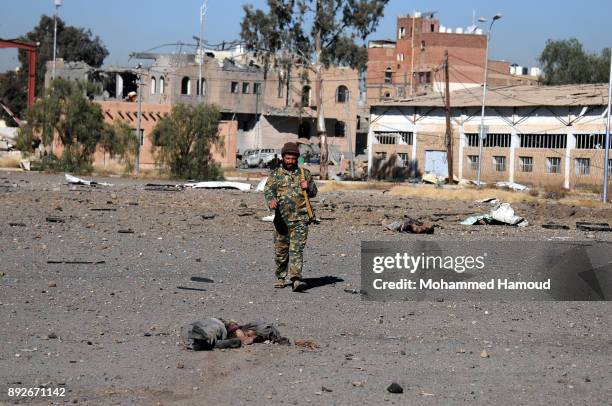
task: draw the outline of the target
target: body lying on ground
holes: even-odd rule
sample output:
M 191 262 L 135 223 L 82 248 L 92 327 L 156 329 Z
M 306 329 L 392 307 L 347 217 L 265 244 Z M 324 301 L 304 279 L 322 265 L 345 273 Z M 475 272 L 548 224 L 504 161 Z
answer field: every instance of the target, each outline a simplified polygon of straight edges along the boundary
M 254 343 L 269 341 L 275 343 L 288 344 L 289 340 L 281 335 L 274 325 L 263 321 L 257 321 L 241 325 L 234 321 L 225 321 L 222 319 L 210 318 L 204 320 L 193 322 L 183 328 L 183 339 L 186 347 L 196 351 L 207 350 L 211 350 L 215 348 L 236 348 Z

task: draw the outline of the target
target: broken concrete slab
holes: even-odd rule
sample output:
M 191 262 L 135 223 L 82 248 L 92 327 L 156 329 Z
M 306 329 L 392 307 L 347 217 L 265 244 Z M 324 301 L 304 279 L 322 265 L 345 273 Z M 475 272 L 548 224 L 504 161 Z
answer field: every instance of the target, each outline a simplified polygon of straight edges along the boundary
M 542 228 L 554 230 L 569 230 L 570 228 L 570 227 L 566 225 L 556 224 L 550 223 L 552 224 L 544 224 L 543 223 Z
M 205 181 L 207 182 L 187 183 L 183 185 L 188 188 L 197 189 L 201 188 L 212 189 L 236 189 L 242 191 L 251 191 L 252 185 L 248 183 L 237 182 L 219 181 Z
M 70 184 L 77 185 L 98 186 L 96 185 L 103 186 L 113 186 L 112 184 L 104 182 L 99 182 L 91 180 L 85 180 L 66 173 L 65 178 L 69 185 Z

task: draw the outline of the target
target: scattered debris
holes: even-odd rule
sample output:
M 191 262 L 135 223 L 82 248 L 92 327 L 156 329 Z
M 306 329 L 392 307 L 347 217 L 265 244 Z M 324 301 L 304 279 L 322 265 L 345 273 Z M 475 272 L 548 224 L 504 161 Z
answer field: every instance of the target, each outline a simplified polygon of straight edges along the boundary
M 46 216 L 46 222 L 55 223 L 63 223 L 65 222 L 65 218 L 52 216 L 48 216 L 47 218 Z
M 251 191 L 252 185 L 248 183 L 237 182 L 217 181 L 205 181 L 207 182 L 187 183 L 183 186 L 195 189 L 200 188 L 223 189 L 237 189 L 243 191 Z
M 25 223 L 9 222 L 9 226 L 12 227 L 26 227 L 26 224 Z
M 252 216 L 256 214 L 255 210 L 251 209 L 245 209 L 247 210 L 243 210 L 237 213 L 237 216 L 241 217 Z
M 115 208 L 90 208 L 90 211 L 105 211 L 103 212 L 117 211 L 117 209 Z
M 47 286 L 50 287 L 57 287 L 57 283 L 55 281 L 51 281 L 49 282 L 48 282 Z
M 499 203 L 499 201 L 497 198 L 493 197 L 489 198 L 487 198 L 479 200 L 476 200 L 475 203 L 488 203 L 492 205 L 495 205 Z
M 118 233 L 123 234 L 133 234 L 134 232 L 134 230 L 130 228 L 128 229 L 122 229 L 118 230 Z
M 69 185 L 70 184 L 77 185 L 98 186 L 96 185 L 103 186 L 113 186 L 112 184 L 104 182 L 90 181 L 79 178 L 66 173 L 65 178 Z
M 465 225 L 510 225 L 520 227 L 528 226 L 528 221 L 521 217 L 515 215 L 513 209 L 509 203 L 500 203 L 491 210 L 490 214 L 479 215 L 471 216 L 462 221 L 460 224 Z
M 361 294 L 362 292 L 361 290 L 357 289 L 352 289 L 346 288 L 345 287 L 344 292 L 352 294 Z
M 525 191 L 529 190 L 529 188 L 521 184 L 520 184 L 513 182 L 504 181 L 500 181 L 495 184 L 496 187 L 501 188 L 507 188 L 516 191 Z
M 352 386 L 357 387 L 364 387 L 364 383 L 360 381 L 353 381 L 352 383 L 351 381 Z
M 601 231 L 608 232 L 612 231 L 612 227 L 607 223 L 600 223 L 580 222 L 576 222 L 576 226 L 578 230 L 583 231 Z
M 543 223 L 542 228 L 554 230 L 569 230 L 570 228 L 569 226 L 565 225 L 551 223 L 549 224 L 544 224 Z
M 206 213 L 208 214 L 203 214 L 202 213 L 201 218 L 205 220 L 214 219 L 216 216 L 216 214 L 210 213 Z
M 211 279 L 204 277 L 200 277 L 194 276 L 190 278 L 191 281 L 198 282 L 209 283 L 213 283 L 215 282 Z
M 400 220 L 393 221 L 389 223 L 383 221 L 383 227 L 392 231 L 413 233 L 416 234 L 434 234 L 434 227 L 431 223 L 426 223 L 407 217 L 407 218 Z
M 48 259 L 47 264 L 94 264 L 92 265 L 104 264 L 107 262 L 103 260 L 99 261 L 88 261 L 68 260 L 49 260 Z
M 149 183 L 145 185 L 144 190 L 151 191 L 161 191 L 176 192 L 185 190 L 183 185 L 171 184 L 157 184 Z
M 257 192 L 263 192 L 265 188 L 266 183 L 268 178 L 266 177 L 262 177 L 262 178 L 258 184 L 255 190 Z
M 489 358 L 490 356 L 486 350 L 487 349 L 483 349 L 481 353 L 480 352 L 480 357 L 483 358 Z
M 261 218 L 262 221 L 267 222 L 274 222 L 275 215 L 273 213 L 272 215 L 266 216 Z
M 394 382 L 392 383 L 391 383 L 387 389 L 388 392 L 395 394 L 402 394 L 404 391 L 402 387 L 398 384 Z
M 178 286 L 175 288 L 182 290 L 199 291 L 205 292 L 207 290 L 205 289 L 200 288 L 186 287 L 182 286 Z
M 429 173 L 431 174 L 424 174 L 422 177 L 422 182 L 425 183 L 433 184 L 437 185 L 438 184 L 443 183 L 446 178 L 441 176 L 437 176 L 434 174 Z
M 298 339 L 294 340 L 294 345 L 302 347 L 312 349 L 320 348 L 319 344 L 315 341 L 313 340 L 301 339 Z

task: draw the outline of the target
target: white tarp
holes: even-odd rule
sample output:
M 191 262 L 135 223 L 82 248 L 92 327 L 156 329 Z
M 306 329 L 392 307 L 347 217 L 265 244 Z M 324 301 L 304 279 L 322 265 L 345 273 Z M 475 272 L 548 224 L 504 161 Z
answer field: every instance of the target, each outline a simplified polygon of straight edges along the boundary
M 509 203 L 501 203 L 492 210 L 490 214 L 493 219 L 503 223 L 520 227 L 528 226 L 528 221 L 519 216 L 515 215 L 514 211 Z
M 99 182 L 91 180 L 92 181 L 82 179 L 71 175 L 66 173 L 65 176 L 66 181 L 70 184 L 81 185 L 86 185 L 90 186 L 93 185 L 108 186 L 112 186 L 112 184 L 103 182 Z
M 267 182 L 268 177 L 262 177 L 261 181 L 259 183 L 256 188 L 256 192 L 264 192 L 264 189 Z
M 208 181 L 204 182 L 192 183 L 187 183 L 183 186 L 198 189 L 196 188 L 226 189 L 237 189 L 243 191 L 250 191 L 252 186 L 248 183 L 235 182 L 223 181 Z
M 511 189 L 515 191 L 525 191 L 529 190 L 529 188 L 521 184 L 520 184 L 513 182 L 501 181 L 496 183 L 496 187 L 500 187 L 503 188 L 503 187 Z

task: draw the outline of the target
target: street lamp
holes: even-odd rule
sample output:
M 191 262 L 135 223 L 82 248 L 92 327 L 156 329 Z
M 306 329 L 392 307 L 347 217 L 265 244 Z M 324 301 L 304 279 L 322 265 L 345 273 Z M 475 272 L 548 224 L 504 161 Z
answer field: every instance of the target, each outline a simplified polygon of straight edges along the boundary
M 202 96 L 204 90 L 202 84 L 202 67 L 204 56 L 202 44 L 203 39 L 204 25 L 204 20 L 207 10 L 207 0 L 204 0 L 200 9 L 200 36 L 198 41 L 199 47 L 198 52 L 199 50 L 199 76 L 197 88 L 199 91 L 198 100 L 201 105 L 202 102 Z
M 56 59 L 57 37 L 57 21 L 59 9 L 62 5 L 63 0 L 54 0 L 55 7 L 54 22 L 54 32 L 53 55 L 53 62 L 52 79 L 55 80 L 56 74 Z
M 502 18 L 502 14 L 498 13 L 492 18 L 489 30 L 487 34 L 487 39 L 485 57 L 484 77 L 483 90 L 482 104 L 481 115 L 481 122 L 479 132 L 479 154 L 478 165 L 477 182 L 477 186 L 480 187 L 481 183 L 481 169 L 482 163 L 483 141 L 484 137 L 486 137 L 487 132 L 484 125 L 485 111 L 485 105 L 487 89 L 488 71 L 488 57 L 489 47 L 491 32 L 493 25 L 497 20 Z M 480 22 L 485 22 L 487 20 L 481 17 L 477 20 Z

